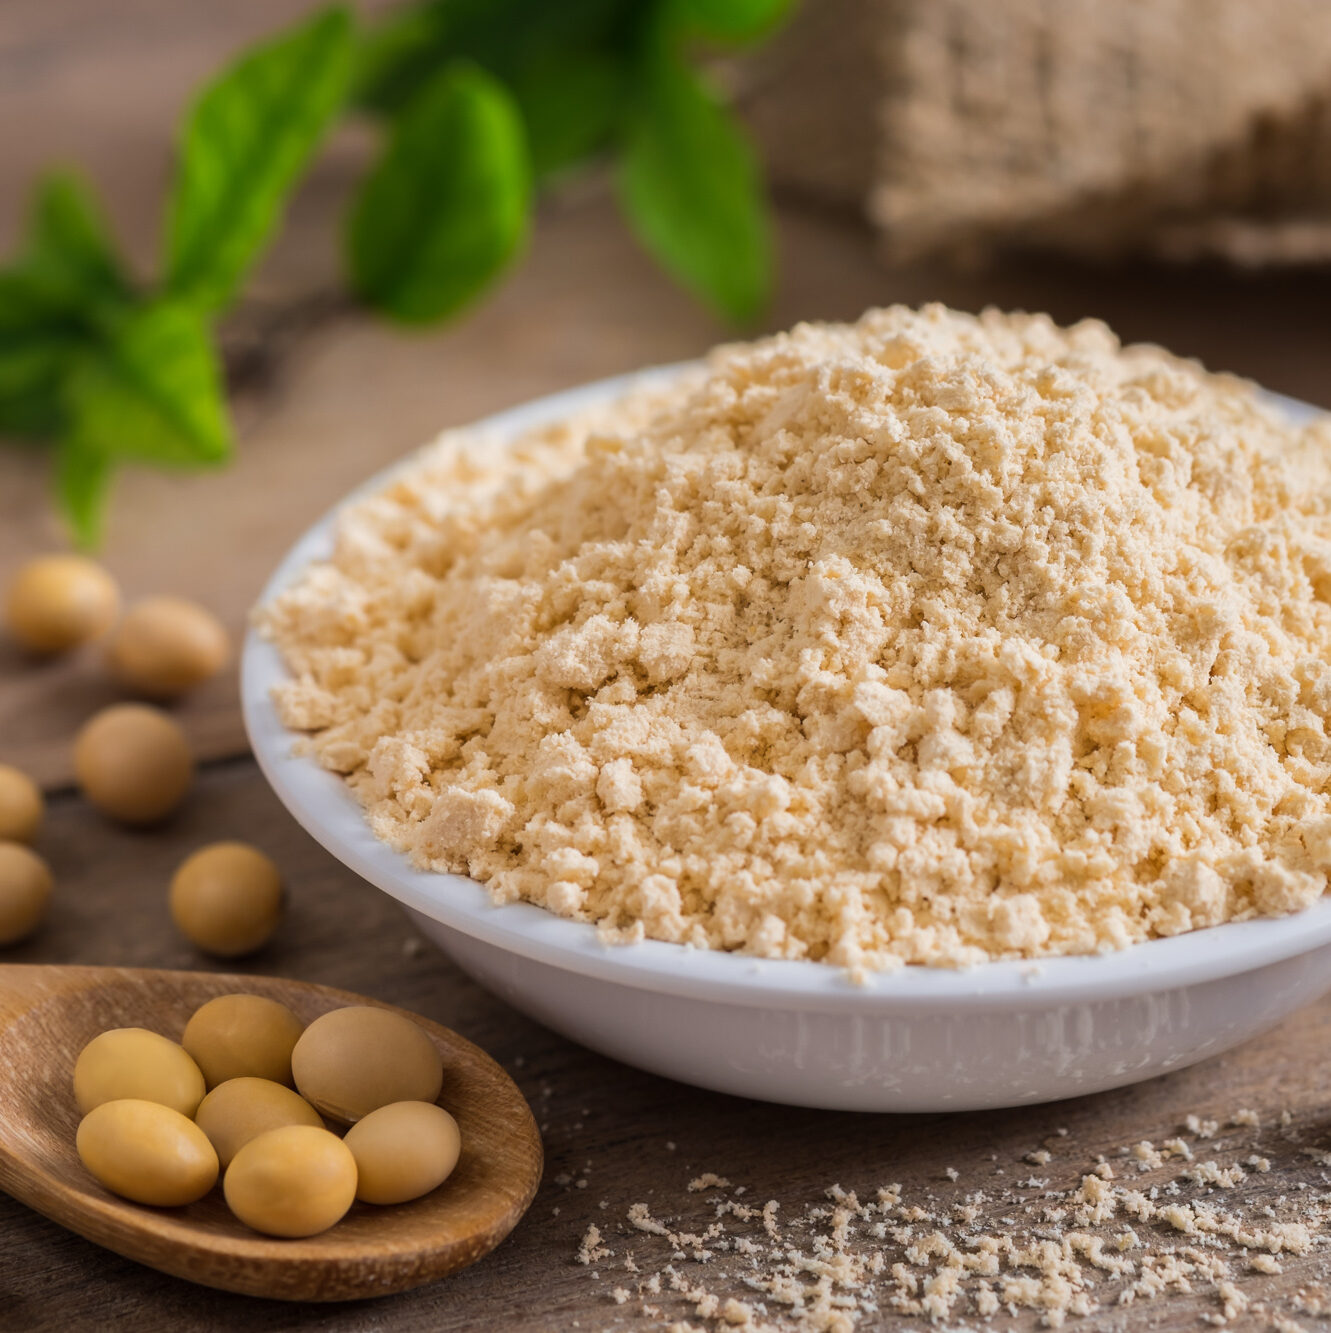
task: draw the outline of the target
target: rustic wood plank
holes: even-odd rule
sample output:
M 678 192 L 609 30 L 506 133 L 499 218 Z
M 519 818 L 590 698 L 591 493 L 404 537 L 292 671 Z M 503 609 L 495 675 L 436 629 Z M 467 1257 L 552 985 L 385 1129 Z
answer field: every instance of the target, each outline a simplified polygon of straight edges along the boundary
M 1068 1188 L 1104 1153 L 1129 1183 L 1136 1177 L 1117 1154 L 1121 1145 L 1169 1139 L 1190 1113 L 1224 1122 L 1240 1107 L 1256 1110 L 1265 1128 L 1252 1139 L 1273 1165 L 1239 1191 L 1247 1200 L 1326 1193 L 1329 1173 L 1303 1150 L 1327 1148 L 1331 1127 L 1321 1067 L 1331 1035 L 1331 1000 L 1305 1011 L 1264 1039 L 1202 1066 L 1126 1090 L 1044 1107 L 950 1116 L 868 1116 L 781 1108 L 694 1090 L 606 1061 L 541 1029 L 482 991 L 414 933 L 391 900 L 356 879 L 296 828 L 246 760 L 212 767 L 175 823 L 153 834 L 112 828 L 74 797 L 57 798 L 41 845 L 55 866 L 59 886 L 46 929 L 4 960 L 222 969 L 196 955 L 170 926 L 164 895 L 176 861 L 204 840 L 242 833 L 270 851 L 282 866 L 290 888 L 290 913 L 273 943 L 244 966 L 255 973 L 293 976 L 361 991 L 442 1022 L 489 1050 L 513 1076 L 535 1110 L 547 1144 L 546 1178 L 529 1216 L 499 1250 L 474 1268 L 432 1287 L 362 1306 L 295 1307 L 210 1292 L 112 1256 L 0 1196 L 0 1325 L 17 1329 L 134 1325 L 147 1333 L 227 1327 L 440 1330 L 648 1329 L 638 1301 L 614 1305 L 613 1286 L 635 1280 L 619 1268 L 577 1265 L 573 1256 L 589 1223 L 601 1227 L 619 1265 L 626 1251 L 664 1263 L 660 1244 L 625 1225 L 628 1207 L 646 1201 L 655 1216 L 706 1216 L 706 1207 L 685 1186 L 702 1171 L 713 1171 L 746 1186 L 749 1200 L 779 1199 L 783 1218 L 819 1202 L 833 1183 L 869 1198 L 878 1186 L 900 1181 L 907 1198 L 950 1197 L 982 1187 L 992 1195 L 984 1221 L 1001 1230 L 1005 1187 L 1031 1174 L 1048 1179 L 1050 1189 Z M 1292 1314 L 1294 1293 L 1326 1283 L 1328 1259 L 1318 1250 L 1305 1259 L 1282 1258 L 1284 1274 L 1239 1276 L 1253 1299 Z M 1181 1329 L 1218 1310 L 1215 1293 L 1201 1288 L 1139 1307 L 1130 1326 Z M 1090 1331 L 1125 1328 L 1123 1314 L 1105 1310 L 1077 1325 Z M 1050 1164 L 1033 1168 L 1022 1156 L 1047 1140 L 1056 1146 Z M 690 1315 L 688 1303 L 668 1292 L 659 1302 L 675 1319 Z M 1164 1247 L 1178 1239 L 1167 1227 L 1139 1228 Z M 1003 1327 L 1034 1328 L 1030 1315 Z M 1231 1195 L 1211 1194 L 1208 1202 L 1223 1207 Z M 1224 1129 L 1218 1139 L 1236 1143 L 1240 1133 Z

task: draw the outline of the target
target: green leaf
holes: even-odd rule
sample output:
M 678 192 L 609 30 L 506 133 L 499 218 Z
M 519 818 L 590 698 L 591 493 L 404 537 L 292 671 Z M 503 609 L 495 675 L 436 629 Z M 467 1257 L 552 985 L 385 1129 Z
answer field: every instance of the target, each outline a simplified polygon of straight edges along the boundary
M 726 44 L 745 44 L 763 39 L 776 30 L 786 19 L 794 8 L 795 0 L 673 0 L 672 22 L 676 23 L 686 35 Z
M 50 300 L 58 300 L 69 310 L 85 309 L 104 301 L 124 299 L 130 294 L 106 226 L 92 196 L 78 176 L 54 172 L 43 179 L 38 186 L 29 224 L 27 249 L 19 267 L 31 282 L 45 289 Z
M 0 271 L 0 359 L 16 356 L 26 365 L 34 348 L 70 347 L 97 336 L 100 319 L 128 304 L 132 297 L 94 204 L 75 177 L 51 175 L 40 184 L 34 196 L 24 250 L 12 265 Z M 0 390 L 10 375 L 0 370 Z
M 32 439 L 48 438 L 58 433 L 64 419 L 63 402 L 63 380 L 78 353 L 78 343 L 39 335 L 11 340 L 0 335 L 0 433 Z
M 67 314 L 67 306 L 53 297 L 51 291 L 24 268 L 17 265 L 9 269 L 0 271 L 0 338 L 16 337 L 60 325 Z
M 772 245 L 761 173 L 757 159 L 738 125 L 689 68 L 665 50 L 647 60 L 625 132 L 618 181 L 620 203 L 638 239 L 672 275 L 732 321 L 747 321 L 759 313 L 770 300 Z
M 557 54 L 533 63 L 512 78 L 512 89 L 526 126 L 533 171 L 538 179 L 572 166 L 608 144 L 626 103 L 629 83 L 628 69 L 623 59 L 606 52 L 588 51 L 563 55 Z
M 77 334 L 67 326 L 64 311 L 48 290 L 23 271 L 0 271 L 0 434 L 40 439 L 54 433 L 61 419 L 61 379 L 80 343 Z
M 69 421 L 66 443 L 83 457 L 103 454 L 112 459 L 132 459 L 164 465 L 195 466 L 219 463 L 229 458 L 232 446 L 218 367 L 204 316 L 190 306 L 166 301 L 134 311 L 109 332 L 108 343 L 84 356 L 67 378 L 65 395 Z
M 8 270 L 0 270 L 0 434 L 39 439 L 57 435 L 63 420 L 63 380 L 81 350 L 96 340 L 100 320 L 129 303 L 130 295 L 93 205 L 73 178 L 51 176 L 39 188 L 32 211 L 27 245 L 22 257 Z
M 357 103 L 381 114 L 394 115 L 406 108 L 443 66 L 461 59 L 477 65 L 514 87 L 535 64 L 573 60 L 588 52 L 626 55 L 632 48 L 639 25 L 653 8 L 636 0 L 437 0 L 431 3 L 402 6 L 373 28 L 361 42 L 355 83 Z
M 86 549 L 97 547 L 101 542 L 104 511 L 115 467 L 110 455 L 76 438 L 62 439 L 57 454 L 55 476 L 57 502 L 78 544 Z
M 409 102 L 449 56 L 448 48 L 466 11 L 474 7 L 478 15 L 495 7 L 478 0 L 464 0 L 462 5 L 437 3 L 403 6 L 375 26 L 361 40 L 357 49 L 353 97 L 359 106 L 384 114 L 395 114 Z
M 274 230 L 288 194 L 343 101 L 350 77 L 354 42 L 350 15 L 341 6 L 323 10 L 294 30 L 250 51 L 206 88 L 193 107 L 184 126 L 178 171 L 168 208 L 168 290 L 209 310 L 223 307 L 234 294 L 246 270 Z
M 409 324 L 447 317 L 476 297 L 516 255 L 528 235 L 531 171 L 520 115 L 510 93 L 493 78 L 475 67 L 456 64 L 439 73 L 400 119 L 386 151 L 360 190 L 350 213 L 347 234 L 348 257 L 353 283 L 363 298 L 386 314 Z

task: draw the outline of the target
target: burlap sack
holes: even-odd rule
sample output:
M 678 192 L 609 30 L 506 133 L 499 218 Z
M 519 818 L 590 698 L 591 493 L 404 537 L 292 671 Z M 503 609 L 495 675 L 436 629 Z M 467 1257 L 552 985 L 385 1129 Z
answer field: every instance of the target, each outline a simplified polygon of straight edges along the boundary
M 1015 244 L 1104 253 L 1138 250 L 1180 258 L 1211 254 L 1250 264 L 1331 260 L 1331 0 L 806 0 L 790 29 L 754 66 L 745 104 L 778 185 L 866 208 L 894 260 L 941 253 L 975 254 Z

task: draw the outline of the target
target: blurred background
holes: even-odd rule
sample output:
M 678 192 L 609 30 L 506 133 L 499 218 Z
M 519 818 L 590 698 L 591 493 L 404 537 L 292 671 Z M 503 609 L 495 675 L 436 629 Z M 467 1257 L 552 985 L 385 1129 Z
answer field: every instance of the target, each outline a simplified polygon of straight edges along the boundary
M 1310 401 L 1330 405 L 1331 13 L 1319 0 L 1074 0 L 453 0 L 334 9 L 288 0 L 5 0 L 0 26 L 0 252 L 8 256 L 0 312 L 0 569 L 81 533 L 130 586 L 171 584 L 211 605 L 237 630 L 267 573 L 297 534 L 360 480 L 443 428 L 575 383 L 698 355 L 715 342 L 898 301 L 1047 309 L 1062 322 L 1098 315 L 1130 340 L 1148 339 Z M 12 758 L 51 782 L 60 778 L 50 691 L 0 656 L 0 726 Z M 234 753 L 240 742 L 232 681 L 219 681 L 188 707 L 204 756 Z M 61 686 L 68 716 L 85 714 L 103 686 L 72 663 Z

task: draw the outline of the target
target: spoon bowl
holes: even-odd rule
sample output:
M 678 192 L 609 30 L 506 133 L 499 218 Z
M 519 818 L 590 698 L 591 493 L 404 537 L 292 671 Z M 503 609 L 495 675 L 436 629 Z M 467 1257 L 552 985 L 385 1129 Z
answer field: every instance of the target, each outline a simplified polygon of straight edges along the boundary
M 187 1208 L 157 1209 L 135 1204 L 108 1193 L 83 1167 L 74 1148 L 79 1115 L 72 1093 L 72 1072 L 78 1052 L 97 1033 L 113 1027 L 144 1026 L 178 1040 L 193 1010 L 218 995 L 239 992 L 263 995 L 285 1004 L 306 1024 L 331 1009 L 377 1001 L 339 990 L 278 978 L 114 968 L 3 965 L 0 976 L 0 1189 L 58 1223 L 130 1259 L 210 1287 L 268 1298 L 305 1301 L 337 1301 L 387 1295 L 435 1280 L 475 1262 L 503 1241 L 529 1207 L 541 1178 L 543 1151 L 535 1121 L 518 1088 L 489 1056 L 453 1031 L 401 1010 L 428 1034 L 444 1058 L 445 1078 L 440 1101 L 458 1120 L 464 1149 L 455 1171 L 441 1188 L 415 1201 L 385 1209 L 357 1202 L 345 1218 L 327 1232 L 299 1240 L 275 1239 L 250 1231 L 228 1211 L 219 1188 Z

